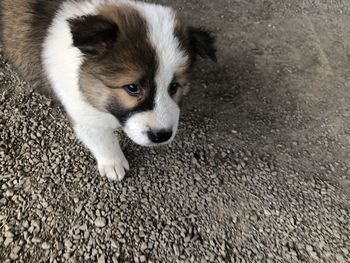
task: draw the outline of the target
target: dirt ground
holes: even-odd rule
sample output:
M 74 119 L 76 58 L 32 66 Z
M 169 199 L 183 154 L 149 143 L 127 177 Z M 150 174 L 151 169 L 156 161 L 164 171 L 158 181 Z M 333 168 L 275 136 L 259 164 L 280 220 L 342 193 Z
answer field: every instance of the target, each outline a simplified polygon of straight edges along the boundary
M 122 183 L 111 183 L 98 175 L 93 158 L 75 138 L 61 110 L 47 99 L 32 92 L 0 54 L 0 262 L 268 262 L 350 262 L 350 26 L 350 1 L 344 0 L 250 0 L 192 0 L 160 1 L 172 5 L 189 16 L 195 25 L 201 25 L 212 29 L 217 36 L 218 64 L 201 61 L 194 72 L 191 92 L 184 102 L 180 129 L 175 142 L 167 148 L 147 149 L 136 146 L 122 135 L 122 144 L 132 170 Z

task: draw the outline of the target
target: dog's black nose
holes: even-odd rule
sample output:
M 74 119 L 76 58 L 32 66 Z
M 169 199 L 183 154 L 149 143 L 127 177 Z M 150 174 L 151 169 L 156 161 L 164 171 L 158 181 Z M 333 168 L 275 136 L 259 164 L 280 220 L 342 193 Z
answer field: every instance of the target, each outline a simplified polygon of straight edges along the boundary
M 163 130 L 152 131 L 152 130 L 148 132 L 148 136 L 150 140 L 154 143 L 162 143 L 168 141 L 172 136 L 172 130 L 168 130 L 162 129 Z

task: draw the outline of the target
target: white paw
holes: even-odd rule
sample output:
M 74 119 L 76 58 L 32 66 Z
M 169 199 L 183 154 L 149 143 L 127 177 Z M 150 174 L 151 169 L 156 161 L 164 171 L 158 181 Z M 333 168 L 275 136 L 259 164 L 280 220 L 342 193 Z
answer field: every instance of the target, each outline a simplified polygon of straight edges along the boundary
M 114 181 L 116 180 L 121 181 L 124 177 L 127 169 L 128 171 L 129 169 L 129 164 L 125 157 L 123 156 L 123 157 L 118 159 L 110 160 L 105 159 L 98 162 L 98 167 L 99 171 L 102 176 L 106 176 L 109 180 Z

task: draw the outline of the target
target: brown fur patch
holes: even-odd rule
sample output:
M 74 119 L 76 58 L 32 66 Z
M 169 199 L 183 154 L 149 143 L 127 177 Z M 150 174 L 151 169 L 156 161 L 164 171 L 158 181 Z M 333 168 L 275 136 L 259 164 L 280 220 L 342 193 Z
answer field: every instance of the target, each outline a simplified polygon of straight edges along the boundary
M 186 68 L 184 69 L 182 69 L 182 70 L 175 73 L 174 81 L 179 83 L 181 87 L 180 87 L 179 91 L 175 93 L 172 97 L 175 102 L 179 104 L 181 102 L 183 95 L 186 91 L 186 90 L 188 83 L 188 69 Z
M 173 100 L 177 103 L 180 103 L 182 98 L 182 94 L 183 95 L 181 91 L 178 91 L 177 93 L 172 96 Z
M 41 58 L 42 43 L 46 34 L 46 32 L 57 9 L 62 0 L 30 0 L 26 1 L 20 0 L 2 0 L 2 7 L 0 11 L 0 22 L 2 26 L 2 42 L 4 51 L 6 56 L 10 61 L 18 70 L 21 75 L 35 88 L 46 93 L 50 93 L 49 84 L 42 67 Z
M 106 111 L 110 110 L 113 103 L 113 109 L 118 109 L 122 116 L 128 111 L 144 109 L 145 107 L 150 109 L 154 102 L 155 86 L 152 85 L 157 68 L 157 64 L 156 53 L 148 39 L 147 26 L 146 22 L 137 10 L 125 4 L 117 6 L 113 5 L 104 5 L 98 10 L 97 15 L 102 16 L 115 23 L 118 27 L 118 35 L 111 49 L 101 57 L 90 56 L 86 56 L 86 60 L 82 66 L 81 71 L 81 88 L 89 102 L 101 110 Z M 129 84 L 139 84 L 143 81 L 149 84 L 142 86 L 143 94 L 142 98 L 136 98 L 129 95 L 122 87 Z M 95 81 L 90 80 L 94 75 Z M 119 115 L 115 110 L 113 114 Z M 90 81 L 86 81 L 89 77 Z
M 131 109 L 137 107 L 142 101 L 146 99 L 148 94 L 146 94 L 140 99 L 131 96 L 124 90 L 123 86 L 128 84 L 137 82 L 137 78 L 133 78 L 133 76 L 125 76 L 109 83 L 103 81 L 85 72 L 81 72 L 80 83 L 81 87 L 85 87 L 84 92 L 85 96 L 89 99 L 89 102 L 93 104 L 96 108 L 102 111 L 108 111 L 107 106 L 109 105 L 111 98 L 117 101 L 121 108 L 126 109 Z

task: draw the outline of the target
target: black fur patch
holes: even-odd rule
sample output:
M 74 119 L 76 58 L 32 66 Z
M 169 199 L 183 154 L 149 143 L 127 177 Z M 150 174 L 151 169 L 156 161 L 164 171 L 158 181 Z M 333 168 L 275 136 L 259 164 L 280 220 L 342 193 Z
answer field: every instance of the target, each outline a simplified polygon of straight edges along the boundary
M 118 33 L 118 26 L 114 22 L 110 21 L 104 17 L 99 15 L 89 15 L 70 19 L 68 20 L 73 38 L 73 45 L 81 50 L 84 54 L 93 55 L 100 55 L 106 53 L 113 44 L 117 37 Z
M 136 107 L 132 109 L 125 109 L 119 106 L 118 102 L 117 101 L 113 101 L 107 106 L 107 110 L 116 117 L 121 124 L 122 125 L 124 125 L 127 120 L 132 116 L 137 113 L 142 112 L 149 111 L 153 109 L 155 105 L 156 87 L 155 80 L 154 82 L 154 77 L 150 77 L 148 80 L 144 80 L 144 82 L 148 82 L 147 87 L 149 89 L 149 93 L 146 99 L 143 101 Z
M 195 53 L 203 58 L 209 58 L 214 61 L 216 62 L 217 61 L 216 54 L 215 42 L 215 38 L 210 31 L 200 28 L 189 27 L 189 44 L 191 52 Z

